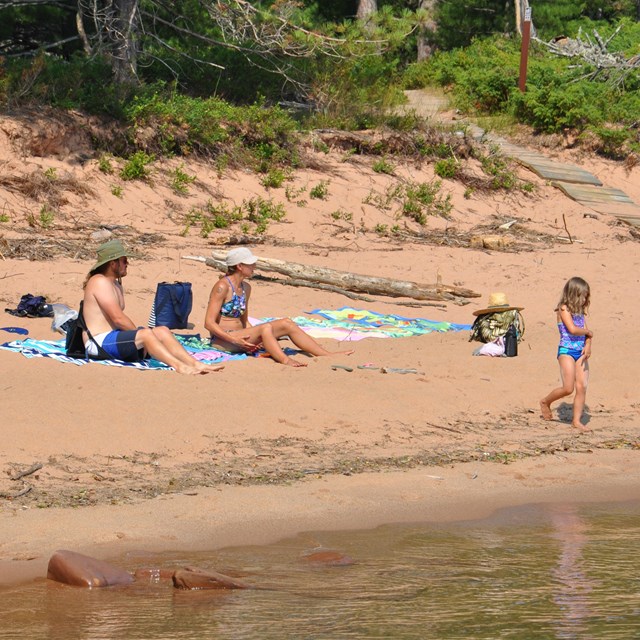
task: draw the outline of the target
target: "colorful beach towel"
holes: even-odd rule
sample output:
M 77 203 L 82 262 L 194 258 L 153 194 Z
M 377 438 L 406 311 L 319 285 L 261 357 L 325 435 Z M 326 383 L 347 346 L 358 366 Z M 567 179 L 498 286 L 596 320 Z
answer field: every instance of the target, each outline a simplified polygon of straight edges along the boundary
M 470 331 L 471 325 L 467 324 L 459 324 L 443 321 L 437 321 L 421 318 L 410 318 L 392 314 L 383 314 L 371 311 L 346 307 L 335 310 L 316 309 L 305 313 L 320 316 L 320 318 L 310 318 L 303 315 L 292 319 L 313 337 L 322 338 L 333 338 L 344 341 L 354 341 L 366 338 L 395 338 L 422 335 L 434 332 L 461 331 Z
M 46 357 L 62 362 L 66 362 L 80 366 L 93 363 L 109 366 L 130 367 L 142 370 L 171 370 L 172 368 L 154 359 L 149 359 L 139 362 L 126 362 L 118 360 L 89 360 L 69 358 L 65 352 L 65 339 L 56 341 L 38 340 L 28 338 L 24 340 L 17 340 L 0 345 L 0 349 L 17 352 L 28 358 Z M 210 364 L 216 364 L 232 360 L 245 360 L 248 356 L 244 354 L 231 354 L 211 349 L 208 340 L 202 340 L 199 335 L 184 336 L 176 335 L 177 340 L 198 360 Z

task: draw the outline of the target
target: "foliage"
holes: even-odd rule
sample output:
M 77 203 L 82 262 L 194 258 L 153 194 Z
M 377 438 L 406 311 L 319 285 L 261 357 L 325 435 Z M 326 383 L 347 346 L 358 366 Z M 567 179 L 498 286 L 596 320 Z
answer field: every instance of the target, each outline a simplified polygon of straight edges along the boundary
M 288 202 L 294 202 L 297 206 L 302 207 L 306 205 L 307 201 L 300 196 L 305 193 L 306 189 L 305 187 L 301 187 L 297 188 L 290 186 L 285 187 L 285 196 Z
M 459 168 L 459 164 L 455 158 L 447 158 L 436 161 L 434 165 L 434 172 L 438 177 L 443 178 L 450 179 L 455 178 L 458 172 Z
M 335 220 L 343 220 L 347 222 L 351 222 L 353 218 L 353 214 L 350 212 L 348 212 L 341 208 L 340 208 L 330 213 L 331 218 Z
M 215 205 L 209 200 L 203 208 L 193 207 L 186 216 L 185 227 L 182 233 L 185 236 L 193 225 L 200 225 L 200 234 L 202 238 L 207 238 L 213 230 L 218 229 L 226 228 L 230 226 L 234 223 L 242 220 L 242 212 L 236 207 L 231 209 L 224 203 Z
M 266 188 L 280 188 L 283 184 L 287 176 L 284 170 L 277 168 L 273 168 L 267 172 L 261 181 L 262 186 Z
M 274 203 L 271 199 L 267 200 L 260 197 L 256 197 L 243 201 L 241 210 L 246 212 L 246 219 L 256 224 L 256 233 L 265 233 L 270 220 L 278 221 L 282 220 L 286 214 L 283 205 Z
M 98 169 L 103 173 L 109 175 L 113 174 L 114 170 L 111 163 L 112 157 L 108 154 L 102 154 L 98 160 Z
M 326 200 L 328 196 L 328 190 L 329 182 L 322 180 L 310 189 L 309 194 L 310 198 L 317 199 Z
M 377 160 L 372 164 L 372 170 L 377 173 L 385 174 L 390 175 L 394 175 L 395 171 L 395 167 L 391 162 L 384 158 Z
M 255 232 L 261 234 L 266 232 L 269 222 L 282 220 L 286 214 L 282 204 L 276 204 L 272 200 L 256 197 L 244 201 L 238 206 L 230 207 L 224 203 L 215 205 L 209 200 L 203 208 L 192 208 L 185 218 L 185 227 L 181 235 L 186 235 L 192 226 L 200 225 L 200 235 L 205 239 L 216 229 L 228 228 L 235 223 L 243 223 L 243 230 L 249 230 L 245 221 L 254 223 Z
M 195 176 L 187 174 L 184 170 L 184 165 L 177 166 L 172 173 L 171 180 L 171 187 L 175 193 L 183 195 L 188 192 L 188 186 L 197 180 Z
M 117 90 L 112 81 L 110 68 L 102 58 L 86 59 L 80 55 L 75 55 L 67 59 L 40 53 L 33 58 L 27 59 L 6 59 L 0 77 L 0 106 L 7 107 L 30 106 L 44 104 L 65 109 L 80 109 L 88 112 L 120 117 L 122 113 L 122 105 L 127 96 Z
M 475 40 L 468 48 L 439 53 L 427 62 L 413 65 L 407 71 L 406 81 L 409 86 L 418 86 L 422 83 L 434 83 L 443 86 L 449 91 L 455 105 L 461 111 L 475 115 L 505 113 L 539 132 L 556 133 L 567 131 L 590 132 L 601 140 L 597 150 L 612 157 L 614 140 L 627 152 L 633 150 L 637 141 L 634 125 L 640 112 L 640 73 L 630 76 L 624 86 L 614 86 L 610 83 L 582 79 L 586 69 L 573 60 L 552 56 L 543 45 L 533 43 L 530 51 L 526 93 L 518 91 L 519 57 L 519 42 L 501 37 L 495 37 L 484 40 Z M 621 32 L 611 41 L 611 50 L 625 50 L 628 56 L 640 49 L 640 27 L 623 20 Z M 599 32 L 605 39 L 614 32 L 615 25 L 599 25 Z M 606 75 L 600 74 L 605 81 Z
M 149 165 L 154 161 L 154 157 L 142 151 L 137 151 L 130 156 L 125 163 L 120 172 L 120 177 L 124 180 L 145 180 L 149 178 L 150 174 L 150 170 Z
M 442 195 L 441 190 L 442 184 L 440 180 L 434 180 L 430 182 L 416 183 L 411 181 L 388 186 L 383 195 L 372 192 L 365 198 L 363 202 L 377 207 L 382 210 L 388 210 L 394 204 L 399 206 L 399 214 L 410 218 L 422 225 L 426 224 L 428 216 L 434 215 L 448 218 L 452 209 L 451 194 Z
M 272 167 L 283 164 L 295 166 L 298 162 L 296 141 L 294 136 L 297 126 L 287 113 L 278 107 L 267 107 L 260 103 L 244 107 L 232 105 L 217 98 L 197 99 L 174 93 L 166 97 L 157 92 L 150 95 L 136 97 L 125 109 L 127 120 L 134 127 L 154 130 L 154 137 L 146 143 L 158 152 L 185 155 L 193 151 L 214 157 L 224 153 L 234 161 L 248 164 L 257 170 L 267 173 Z

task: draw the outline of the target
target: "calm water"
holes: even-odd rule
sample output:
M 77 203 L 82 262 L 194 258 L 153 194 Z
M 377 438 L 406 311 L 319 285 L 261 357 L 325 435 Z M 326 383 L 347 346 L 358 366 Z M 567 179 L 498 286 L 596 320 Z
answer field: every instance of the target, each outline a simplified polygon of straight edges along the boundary
M 274 638 L 372 638 L 495 639 L 500 638 L 617 639 L 640 638 L 640 503 L 607 505 L 532 506 L 504 511 L 487 520 L 441 525 L 389 525 L 370 531 L 309 533 L 266 547 L 242 547 L 207 553 L 120 557 L 115 563 L 132 570 L 142 566 L 180 567 L 187 564 L 242 575 L 244 580 L 273 590 L 214 592 L 180 592 L 165 584 L 90 590 L 68 587 L 44 580 L 29 585 L 0 591 L 0 638 L 130 639 Z M 313 567 L 301 558 L 316 547 L 337 549 L 353 557 L 357 564 L 345 567 Z

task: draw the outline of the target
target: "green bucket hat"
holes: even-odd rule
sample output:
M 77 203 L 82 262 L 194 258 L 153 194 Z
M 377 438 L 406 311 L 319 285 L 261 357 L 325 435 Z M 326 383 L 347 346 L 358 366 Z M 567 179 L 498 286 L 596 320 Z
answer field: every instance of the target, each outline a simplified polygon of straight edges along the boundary
M 92 267 L 91 271 L 94 271 L 106 263 L 122 257 L 130 257 L 131 255 L 127 251 L 122 243 L 119 239 L 113 239 L 99 246 L 97 250 L 97 263 Z

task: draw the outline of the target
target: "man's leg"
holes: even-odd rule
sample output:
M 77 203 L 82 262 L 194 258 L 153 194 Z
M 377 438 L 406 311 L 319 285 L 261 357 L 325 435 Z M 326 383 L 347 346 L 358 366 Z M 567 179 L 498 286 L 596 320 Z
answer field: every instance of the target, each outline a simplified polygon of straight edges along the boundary
M 136 335 L 136 346 L 143 348 L 150 356 L 170 366 L 180 373 L 191 374 L 201 374 L 221 370 L 224 366 L 216 365 L 207 365 L 196 360 L 181 346 L 167 327 L 161 327 L 150 329 L 140 329 Z

